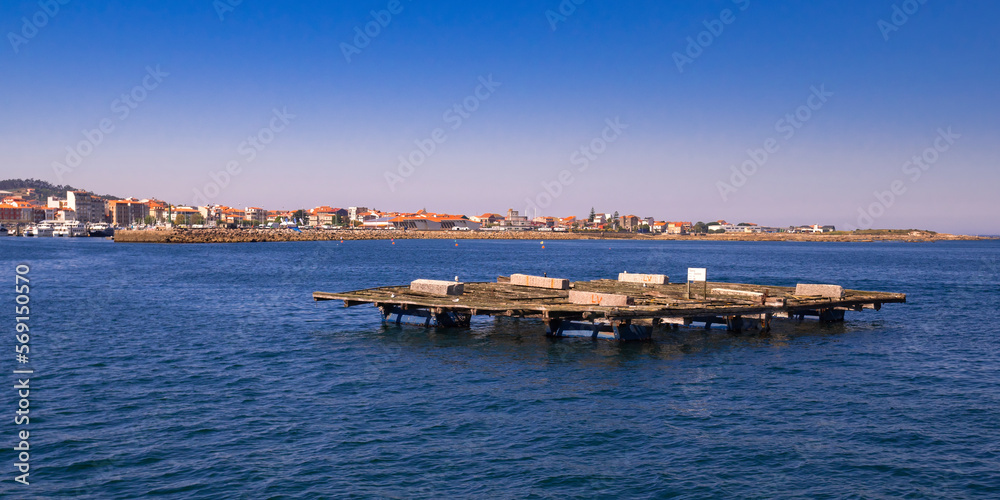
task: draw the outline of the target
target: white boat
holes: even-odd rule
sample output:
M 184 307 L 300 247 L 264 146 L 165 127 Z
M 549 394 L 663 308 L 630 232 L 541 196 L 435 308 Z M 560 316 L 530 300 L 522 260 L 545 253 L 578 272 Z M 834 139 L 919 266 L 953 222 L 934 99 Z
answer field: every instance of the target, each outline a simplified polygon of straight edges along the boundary
M 50 221 L 44 221 L 40 223 L 31 225 L 25 230 L 24 235 L 30 237 L 48 237 L 53 236 L 53 231 L 54 229 Z
M 53 223 L 53 231 L 52 236 L 59 237 L 76 237 L 89 235 L 88 234 L 86 227 L 83 222 L 75 221 L 57 221 Z

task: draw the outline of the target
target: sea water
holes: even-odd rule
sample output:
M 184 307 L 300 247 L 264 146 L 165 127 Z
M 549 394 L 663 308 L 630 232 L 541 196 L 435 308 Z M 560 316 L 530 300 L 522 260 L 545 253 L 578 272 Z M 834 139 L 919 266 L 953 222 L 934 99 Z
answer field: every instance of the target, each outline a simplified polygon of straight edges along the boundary
M 423 240 L 173 245 L 116 244 L 106 240 L 1 238 L 0 274 L 7 283 L 0 358 L 4 373 L 3 497 L 135 498 L 155 495 L 180 498 L 690 497 L 997 497 L 1000 493 L 1000 355 L 997 315 L 1000 298 L 1000 246 L 997 242 L 901 243 L 838 243 L 562 241 Z M 665 274 L 682 283 L 688 267 L 706 267 L 709 280 L 792 286 L 799 282 L 840 284 L 847 288 L 907 293 L 907 304 L 886 304 L 881 311 L 848 312 L 844 323 L 779 322 L 770 335 L 684 329 L 657 333 L 650 343 L 545 338 L 543 324 L 532 320 L 476 319 L 468 330 L 382 326 L 376 308 L 313 301 L 310 293 L 402 284 L 421 278 L 486 282 L 516 272 L 582 280 L 614 277 L 621 271 Z M 12 369 L 31 367 L 31 473 L 28 487 L 14 482 L 17 394 Z M 30 362 L 15 362 L 15 265 L 30 265 Z

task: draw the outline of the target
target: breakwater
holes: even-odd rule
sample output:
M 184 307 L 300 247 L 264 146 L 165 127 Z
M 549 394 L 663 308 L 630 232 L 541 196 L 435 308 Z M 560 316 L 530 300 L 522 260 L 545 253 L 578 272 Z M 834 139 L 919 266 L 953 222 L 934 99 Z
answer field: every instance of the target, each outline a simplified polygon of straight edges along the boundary
M 886 241 L 922 242 L 987 239 L 973 236 L 959 236 L 937 233 L 915 231 L 911 233 L 869 234 L 839 233 L 829 234 L 770 233 L 764 234 L 740 233 L 697 235 L 658 235 L 618 232 L 587 231 L 583 232 L 489 231 L 403 231 L 381 230 L 308 230 L 300 232 L 281 229 L 170 229 L 166 230 L 120 230 L 115 233 L 114 241 L 124 243 L 234 243 L 259 242 L 368 240 L 381 239 L 471 239 L 528 240 L 603 239 L 723 241 L 802 241 L 825 242 L 863 242 Z
M 594 234 L 522 232 L 514 231 L 406 231 L 380 230 L 307 230 L 299 232 L 285 229 L 174 229 L 170 230 L 120 230 L 115 233 L 115 242 L 144 243 L 230 243 L 253 242 L 306 241 L 322 241 L 396 239 L 500 239 L 505 240 L 524 239 L 528 240 L 551 239 L 601 239 L 602 235 L 598 232 Z M 638 236 L 629 233 L 608 233 L 602 237 L 623 239 Z M 649 235 L 645 239 L 653 239 Z

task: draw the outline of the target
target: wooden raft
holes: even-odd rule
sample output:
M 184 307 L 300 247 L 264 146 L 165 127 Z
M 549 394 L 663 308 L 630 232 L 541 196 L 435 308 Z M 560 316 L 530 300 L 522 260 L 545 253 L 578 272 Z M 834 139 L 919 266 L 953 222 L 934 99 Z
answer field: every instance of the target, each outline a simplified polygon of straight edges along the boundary
M 412 290 L 408 285 L 383 287 L 339 293 L 313 292 L 316 301 L 341 300 L 348 307 L 370 303 L 380 308 L 385 322 L 392 323 L 416 323 L 428 326 L 468 326 L 471 316 L 480 315 L 536 318 L 545 321 L 548 334 L 558 336 L 587 336 L 628 340 L 649 338 L 649 328 L 659 325 L 724 324 L 732 332 L 758 327 L 765 331 L 769 329 L 771 318 L 800 318 L 813 315 L 823 321 L 842 321 L 845 310 L 879 309 L 885 303 L 906 303 L 906 294 L 843 289 L 842 297 L 815 295 L 796 295 L 795 287 L 710 282 L 706 284 L 707 295 L 688 299 L 686 284 L 648 284 L 606 280 L 571 282 L 568 291 L 510 284 L 508 277 L 500 276 L 497 282 L 464 283 L 464 292 L 457 296 L 430 295 Z M 573 304 L 569 299 L 570 291 L 628 296 L 628 305 Z

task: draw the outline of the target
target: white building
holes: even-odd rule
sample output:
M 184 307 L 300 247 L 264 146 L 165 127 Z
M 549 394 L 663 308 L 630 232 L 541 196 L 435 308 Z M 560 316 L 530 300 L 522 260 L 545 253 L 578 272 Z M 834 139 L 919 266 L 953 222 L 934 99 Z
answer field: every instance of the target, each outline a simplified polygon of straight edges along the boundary
M 752 233 L 761 232 L 761 227 L 753 225 L 749 226 L 742 226 L 735 224 L 725 224 L 713 223 L 708 225 L 708 231 L 717 231 L 721 229 L 728 233 Z
M 262 224 L 267 221 L 267 211 L 262 208 L 258 207 L 246 207 L 244 213 L 245 211 L 245 220 L 253 222 L 254 221 Z
M 363 222 L 362 215 L 370 210 L 366 207 L 348 207 L 348 216 L 349 220 L 354 221 L 359 221 Z
M 76 212 L 72 209 L 67 208 L 65 209 L 56 210 L 54 216 L 53 220 L 58 221 L 74 221 L 78 220 Z
M 533 224 L 529 220 L 527 216 L 521 216 L 517 210 L 509 209 L 505 218 L 499 222 L 499 226 L 503 229 L 508 230 L 529 230 L 533 228 Z
M 432 231 L 461 230 L 477 230 L 483 227 L 481 223 L 472 221 L 463 216 L 442 214 L 418 213 L 396 216 L 398 217 L 377 219 L 381 222 L 366 222 L 365 227 L 378 227 L 385 228 L 388 223 L 398 229 Z
M 47 199 L 47 208 L 59 209 L 67 207 L 67 200 L 63 198 L 63 199 L 50 196 Z
M 66 196 L 66 206 L 76 212 L 76 220 L 83 222 L 105 222 L 105 202 L 104 200 L 85 191 L 67 191 Z
M 817 233 L 832 232 L 836 230 L 835 226 L 831 225 L 821 225 L 813 224 L 815 225 L 803 226 L 797 228 L 799 232 L 806 232 Z

